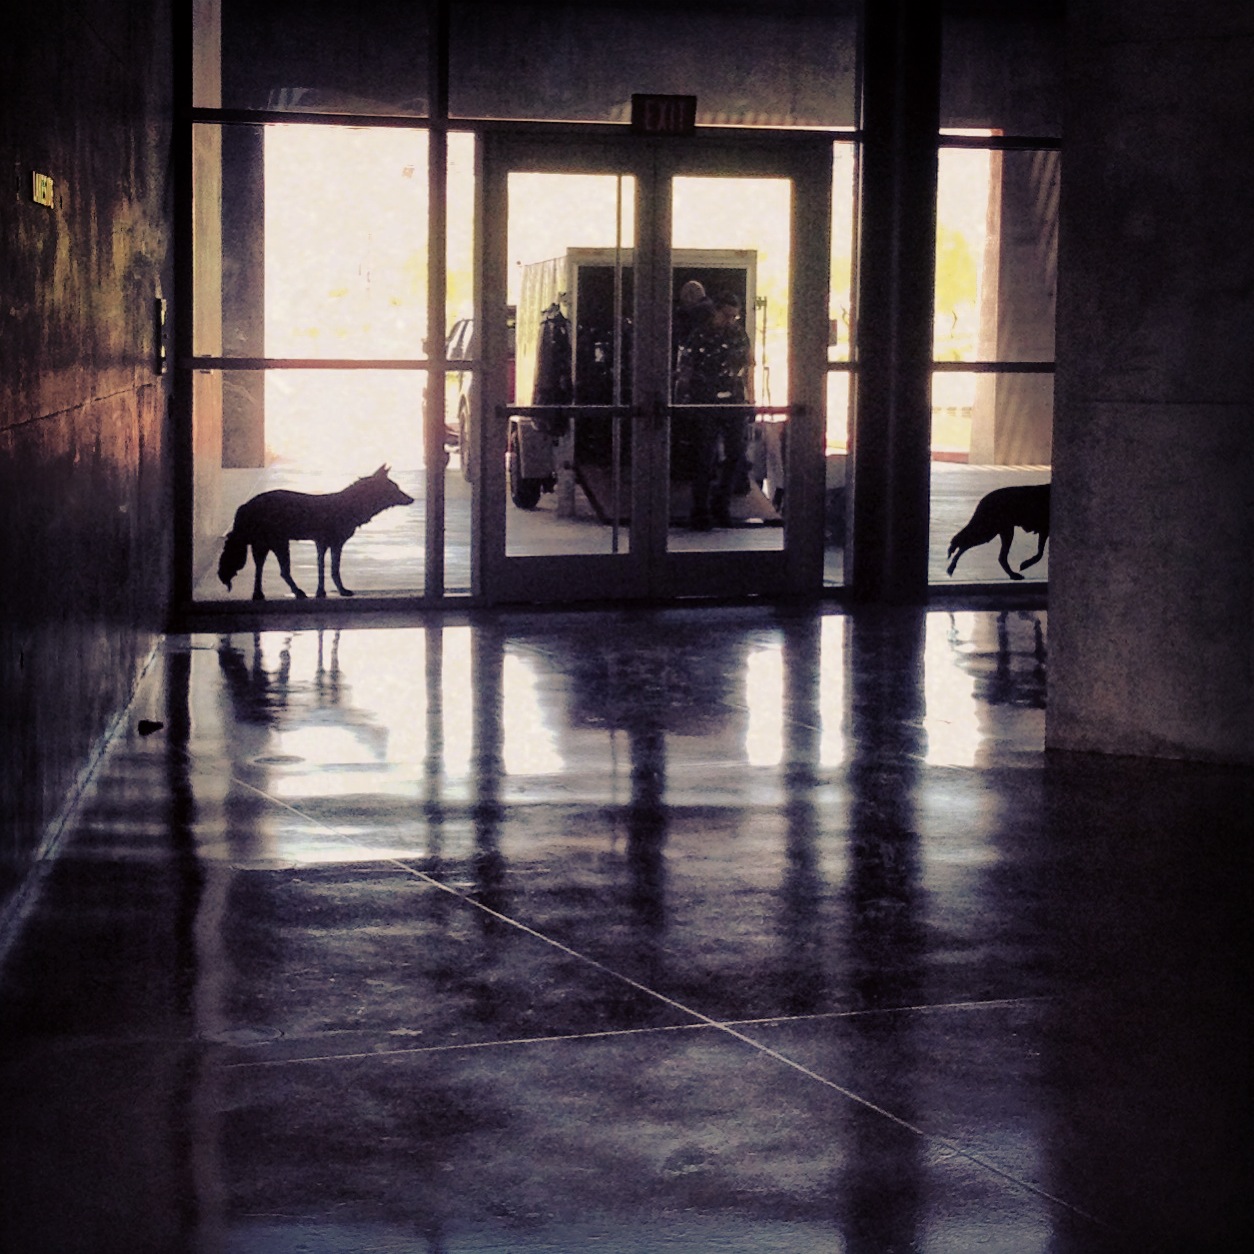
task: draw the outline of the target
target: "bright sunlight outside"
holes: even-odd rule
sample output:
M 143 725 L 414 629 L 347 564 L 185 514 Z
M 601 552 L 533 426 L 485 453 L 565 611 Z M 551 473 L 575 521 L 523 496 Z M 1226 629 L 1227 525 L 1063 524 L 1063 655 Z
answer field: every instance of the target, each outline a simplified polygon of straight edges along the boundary
M 364 129 L 287 125 L 265 129 L 265 353 L 272 358 L 420 359 L 426 356 L 428 187 L 426 132 L 403 129 Z M 345 473 L 367 473 L 384 460 L 404 469 L 421 469 L 424 371 L 352 369 L 266 372 L 267 464 L 293 464 L 343 480 Z M 453 134 L 449 146 L 450 200 L 462 210 L 448 215 L 450 321 L 469 312 L 472 294 L 470 184 L 473 174 L 473 141 L 470 135 Z
M 342 128 L 288 125 L 267 128 L 265 154 L 265 353 L 272 358 L 422 359 L 427 354 L 427 136 L 422 130 Z M 266 460 L 342 478 L 345 473 L 367 473 L 383 460 L 408 469 L 421 469 L 424 371 L 352 369 L 266 372 Z M 787 352 L 790 189 L 786 179 L 682 178 L 675 182 L 672 243 L 675 248 L 753 248 L 757 254 L 757 343 L 759 404 L 782 403 L 787 399 Z M 991 164 L 988 150 L 943 150 L 938 193 L 935 354 L 940 361 L 979 359 Z M 517 303 L 523 261 L 559 255 L 570 247 L 613 247 L 618 191 L 614 178 L 513 174 L 510 203 L 526 205 L 527 221 L 511 222 L 510 302 Z M 448 323 L 471 314 L 473 137 L 450 135 Z M 959 450 L 969 447 L 975 375 L 942 373 L 933 377 L 934 447 Z M 852 236 L 844 212 L 833 236 L 833 320 L 848 319 L 849 279 L 836 236 Z M 625 180 L 621 199 L 622 245 L 630 249 L 634 236 L 632 180 Z M 844 411 L 830 415 L 828 447 L 844 447 Z M 843 359 L 848 344 L 833 349 Z

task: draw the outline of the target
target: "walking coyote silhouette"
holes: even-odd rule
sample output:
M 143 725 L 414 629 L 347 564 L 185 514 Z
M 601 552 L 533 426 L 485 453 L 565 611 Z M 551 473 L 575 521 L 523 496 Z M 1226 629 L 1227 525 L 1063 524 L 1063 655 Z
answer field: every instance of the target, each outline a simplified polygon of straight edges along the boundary
M 261 493 L 240 505 L 225 541 L 218 567 L 219 579 L 229 590 L 234 576 L 245 566 L 250 548 L 255 566 L 252 600 L 265 600 L 262 584 L 263 566 L 270 551 L 275 553 L 282 578 L 297 598 L 305 599 L 307 595 L 293 580 L 290 569 L 290 541 L 311 540 L 316 544 L 318 563 L 317 598 L 325 597 L 325 555 L 331 551 L 331 576 L 341 596 L 355 595 L 341 581 L 340 564 L 342 547 L 358 528 L 391 506 L 412 504 L 414 500 L 390 479 L 386 463 L 371 475 L 357 480 L 337 493 L 313 494 L 281 489 Z
M 1000 537 L 999 563 L 1011 579 L 1020 580 L 1025 577 L 1019 572 L 1039 562 L 1044 554 L 1050 526 L 1050 483 L 1003 487 L 989 492 L 978 503 L 970 520 L 951 540 L 947 553 L 951 558 L 946 572 L 952 575 L 960 557 L 968 550 Z M 1039 535 L 1038 549 L 1034 555 L 1022 562 L 1018 572 L 1009 565 L 1008 556 L 1016 526 Z

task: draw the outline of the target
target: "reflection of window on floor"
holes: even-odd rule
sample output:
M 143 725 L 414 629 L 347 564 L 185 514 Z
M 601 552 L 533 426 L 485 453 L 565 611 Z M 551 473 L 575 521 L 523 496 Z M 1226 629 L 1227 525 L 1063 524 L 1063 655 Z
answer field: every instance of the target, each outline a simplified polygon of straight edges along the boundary
M 754 766 L 776 766 L 782 761 L 784 750 L 784 664 L 782 644 L 772 641 L 748 654 L 746 669 L 746 702 L 748 715 L 745 736 L 745 751 L 748 764 Z
M 845 706 L 845 620 L 842 616 L 830 615 L 822 619 L 820 643 L 819 706 L 822 721 L 819 748 L 819 765 L 825 769 L 844 764 L 847 753 L 845 734 L 846 711 Z
M 923 726 L 926 737 L 926 761 L 933 766 L 970 767 L 974 765 L 982 740 L 977 713 L 979 705 L 973 700 L 974 678 L 963 669 L 954 665 L 954 655 L 970 647 L 966 642 L 972 632 L 974 614 L 934 614 L 927 615 L 924 666 L 925 708 Z
M 442 720 L 440 731 L 442 754 L 439 766 L 447 780 L 460 782 L 464 789 L 474 761 L 474 729 L 475 709 L 465 696 L 473 690 L 471 631 L 469 627 L 446 627 L 438 629 L 440 654 L 439 667 Z
M 509 776 L 538 776 L 558 774 L 564 769 L 565 764 L 552 729 L 537 712 L 544 710 L 540 687 L 542 680 L 532 659 L 520 653 L 506 652 L 502 660 L 502 756 L 505 773 Z

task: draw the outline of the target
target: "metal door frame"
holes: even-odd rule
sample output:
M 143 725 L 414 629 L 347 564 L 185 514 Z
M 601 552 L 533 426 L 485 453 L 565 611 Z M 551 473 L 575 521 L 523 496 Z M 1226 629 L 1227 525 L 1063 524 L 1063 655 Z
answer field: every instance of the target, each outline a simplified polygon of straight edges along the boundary
M 478 144 L 476 214 L 476 321 L 481 330 L 476 447 L 468 451 L 477 461 L 471 537 L 474 596 L 487 603 L 676 599 L 694 596 L 719 597 L 814 595 L 822 589 L 825 401 L 830 253 L 831 137 L 774 133 L 765 140 L 705 133 L 693 138 L 661 140 L 622 135 L 588 138 L 553 129 L 485 129 Z M 506 308 L 508 173 L 519 170 L 561 173 L 616 174 L 635 177 L 633 423 L 644 438 L 633 438 L 631 534 L 627 553 L 597 555 L 509 556 L 506 552 L 505 423 L 494 420 L 507 398 L 508 374 L 506 320 L 485 313 Z M 782 551 L 676 552 L 667 550 L 670 490 L 665 418 L 669 399 L 671 186 L 675 177 L 692 176 L 787 178 L 792 184 L 790 235 L 788 504 Z

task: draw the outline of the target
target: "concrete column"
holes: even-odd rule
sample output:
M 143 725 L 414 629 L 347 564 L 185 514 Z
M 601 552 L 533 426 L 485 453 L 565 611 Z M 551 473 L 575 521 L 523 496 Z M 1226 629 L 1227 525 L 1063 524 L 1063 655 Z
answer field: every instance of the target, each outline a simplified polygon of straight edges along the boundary
M 848 553 L 853 595 L 858 601 L 909 602 L 926 598 L 930 484 L 930 377 L 932 356 L 940 54 L 940 4 L 918 0 L 868 5 L 864 17 L 863 131 L 861 205 L 862 236 L 857 295 L 857 390 L 852 448 L 853 533 Z
M 1254 133 L 1250 126 L 1249 84 L 1254 78 L 1254 8 L 1216 0 L 1182 6 L 1167 0 L 1095 0 L 1068 8 L 1069 70 L 1059 257 L 1059 301 L 1050 588 L 1050 665 L 1047 743 L 1052 748 L 1254 763 L 1254 242 Z

